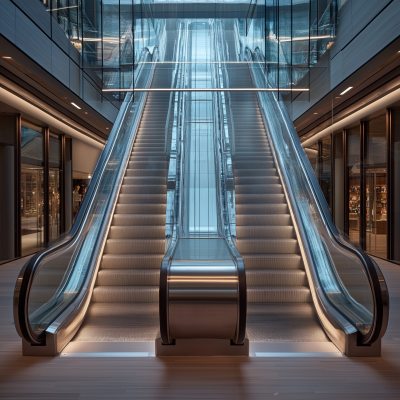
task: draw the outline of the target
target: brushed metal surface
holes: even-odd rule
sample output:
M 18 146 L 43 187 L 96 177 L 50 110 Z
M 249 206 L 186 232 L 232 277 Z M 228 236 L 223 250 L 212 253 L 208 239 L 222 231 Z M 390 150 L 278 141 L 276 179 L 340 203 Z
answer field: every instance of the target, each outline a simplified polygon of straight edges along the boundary
M 180 239 L 168 271 L 168 304 L 169 334 L 172 339 L 200 339 L 204 338 L 225 339 L 234 339 L 237 332 L 239 299 L 239 286 L 238 269 L 231 257 L 225 239 Z

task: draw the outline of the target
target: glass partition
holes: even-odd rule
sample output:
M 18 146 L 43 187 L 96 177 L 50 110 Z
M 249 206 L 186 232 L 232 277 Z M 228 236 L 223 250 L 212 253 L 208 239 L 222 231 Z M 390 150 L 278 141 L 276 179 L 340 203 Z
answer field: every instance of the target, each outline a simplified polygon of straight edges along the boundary
M 365 216 L 366 238 L 366 251 L 371 254 L 384 258 L 387 256 L 387 184 L 387 167 L 386 163 L 387 151 L 386 126 L 386 113 L 365 123 L 366 128 L 364 170 L 365 178 L 365 207 L 366 211 Z
M 347 130 L 347 168 L 348 194 L 349 203 L 347 211 L 348 225 L 348 231 L 349 239 L 355 244 L 360 245 L 360 215 L 361 193 L 361 180 L 360 165 L 361 161 L 360 150 L 360 127 L 358 126 Z
M 400 260 L 400 246 L 396 245 L 396 244 L 400 243 L 400 108 L 399 107 L 392 109 L 392 125 L 391 152 L 393 177 L 390 183 L 392 192 L 391 201 L 392 199 L 392 216 L 391 220 L 392 232 L 392 243 L 394 244 L 392 254 L 392 259 L 399 262 Z
M 333 212 L 335 224 L 341 234 L 344 234 L 344 212 L 345 190 L 344 167 L 343 140 L 343 132 L 339 132 L 333 134 L 333 156 L 334 160 L 333 169 L 333 175 L 334 179 L 333 183 L 334 201 L 334 208 Z
M 40 250 L 44 247 L 44 232 L 45 228 L 44 223 L 44 160 L 43 156 L 44 150 L 44 138 L 43 129 L 26 123 L 21 126 L 21 201 L 20 209 L 21 211 L 21 255 L 24 256 Z

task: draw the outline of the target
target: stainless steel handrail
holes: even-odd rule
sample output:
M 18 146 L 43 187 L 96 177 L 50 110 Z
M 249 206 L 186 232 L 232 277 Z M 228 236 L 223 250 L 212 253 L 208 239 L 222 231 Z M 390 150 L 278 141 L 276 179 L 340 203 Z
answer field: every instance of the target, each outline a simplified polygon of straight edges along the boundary
M 98 161 L 86 194 L 85 198 L 70 232 L 62 240 L 39 252 L 29 260 L 21 271 L 17 280 L 14 292 L 14 319 L 16 328 L 19 335 L 28 342 L 34 344 L 40 344 L 45 342 L 46 328 L 42 330 L 41 334 L 36 334 L 31 327 L 28 307 L 30 294 L 35 278 L 40 271 L 42 262 L 49 257 L 55 258 L 63 251 L 74 246 L 82 233 L 90 211 L 93 205 L 111 156 L 118 142 L 119 133 L 125 120 L 129 113 L 131 104 L 134 98 L 134 93 L 128 93 L 118 115 L 105 147 L 102 152 Z M 134 82 L 139 80 L 146 64 L 139 63 L 134 76 Z M 68 303 L 63 305 L 63 310 L 68 309 L 68 304 L 72 304 L 73 298 L 70 298 Z M 150 53 L 148 49 L 142 53 L 141 61 Z M 154 70 L 154 64 L 149 76 L 147 83 L 151 82 L 152 77 Z M 143 106 L 146 96 L 141 96 L 141 105 Z M 136 119 L 140 118 L 140 106 L 136 115 Z M 60 310 L 58 313 L 59 316 L 66 313 Z M 153 52 L 155 59 L 157 56 L 157 51 Z M 85 289 L 82 285 L 80 292 Z M 50 321 L 48 327 L 53 322 Z M 75 297 L 79 296 L 78 292 Z
M 319 214 L 329 234 L 331 241 L 337 249 L 342 248 L 356 256 L 363 268 L 368 281 L 374 302 L 374 308 L 373 321 L 370 330 L 365 334 L 358 331 L 359 344 L 368 345 L 379 340 L 384 334 L 388 325 L 389 297 L 387 287 L 381 271 L 375 262 L 364 252 L 353 245 L 341 236 L 333 222 L 325 199 L 322 193 L 310 164 L 298 137 L 294 129 L 291 125 L 290 118 L 281 98 L 276 93 L 275 97 L 276 103 L 291 139 L 291 143 L 301 164 L 302 173 L 305 177 L 312 192 L 317 205 Z M 322 306 L 329 315 L 345 332 L 349 332 L 349 323 L 354 326 L 354 322 L 339 309 L 324 292 L 318 272 L 313 275 L 316 280 L 317 292 Z M 264 74 L 264 60 L 261 51 L 257 50 L 253 53 L 247 47 L 246 52 L 247 59 L 253 62 L 250 69 L 253 80 L 256 84 L 253 69 L 258 68 Z M 274 142 L 271 138 L 268 128 L 268 118 L 272 118 L 265 114 L 259 94 L 258 94 L 261 111 L 268 136 L 278 164 L 280 164 L 280 159 L 274 147 Z M 349 303 L 353 301 L 349 296 L 345 287 L 338 276 L 336 276 Z M 289 193 L 291 193 L 293 209 L 299 212 L 295 198 L 289 186 Z M 279 165 L 281 174 L 286 175 L 283 165 Z M 309 262 L 313 263 L 313 256 L 309 254 Z M 300 217 L 298 223 L 303 232 L 305 228 L 301 226 Z M 264 75 L 264 80 L 268 85 L 268 77 Z M 289 180 L 285 179 L 286 187 Z M 256 65 L 254 61 L 260 62 Z M 329 253 L 328 249 L 324 250 Z

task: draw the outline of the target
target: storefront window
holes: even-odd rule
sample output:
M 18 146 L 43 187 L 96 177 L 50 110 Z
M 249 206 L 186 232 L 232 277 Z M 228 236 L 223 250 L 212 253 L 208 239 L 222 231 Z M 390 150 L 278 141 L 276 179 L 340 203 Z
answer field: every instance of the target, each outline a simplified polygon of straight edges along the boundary
M 387 258 L 387 179 L 386 158 L 387 150 L 386 127 L 386 115 L 383 115 L 366 122 L 366 135 L 365 142 L 366 148 L 364 164 L 365 184 L 366 213 L 365 217 L 366 235 L 366 252 L 383 258 Z
M 59 238 L 61 233 L 60 196 L 60 181 L 61 147 L 60 139 L 58 136 L 51 133 L 49 137 L 49 163 L 50 167 L 49 172 L 49 194 L 48 192 L 49 200 L 49 241 L 51 242 Z
M 73 184 L 73 219 L 74 221 L 79 210 L 85 196 L 90 180 L 91 179 L 80 179 L 75 176 L 74 175 Z
M 361 184 L 360 175 L 360 129 L 359 126 L 352 128 L 347 130 L 347 174 L 349 195 L 348 214 L 348 225 L 349 239 L 356 244 L 360 244 L 360 199 L 361 193 L 360 182 Z
M 321 174 L 320 178 L 320 182 L 321 188 L 328 205 L 330 211 L 332 214 L 331 203 L 331 137 L 330 135 L 322 139 L 322 155 L 320 172 Z
M 393 244 L 392 259 L 396 261 L 400 261 L 400 185 L 400 108 L 394 108 L 392 115 L 392 145 L 393 147 L 391 151 L 393 173 L 392 188 L 393 193 L 392 200 L 393 198 L 392 207 L 392 221 L 389 222 L 392 224 L 392 234 L 391 243 Z
M 44 201 L 43 178 L 43 130 L 40 128 L 26 124 L 21 127 L 21 158 L 22 162 L 21 167 L 21 202 L 20 206 L 21 224 L 21 255 L 24 256 L 40 250 L 44 247 Z
M 39 0 L 48 10 L 50 7 L 50 0 Z
M 344 231 L 344 209 L 343 205 L 344 199 L 344 187 L 345 183 L 344 180 L 343 147 L 343 132 L 339 132 L 334 134 L 333 138 L 334 142 L 333 144 L 334 158 L 334 217 L 335 225 L 342 234 Z

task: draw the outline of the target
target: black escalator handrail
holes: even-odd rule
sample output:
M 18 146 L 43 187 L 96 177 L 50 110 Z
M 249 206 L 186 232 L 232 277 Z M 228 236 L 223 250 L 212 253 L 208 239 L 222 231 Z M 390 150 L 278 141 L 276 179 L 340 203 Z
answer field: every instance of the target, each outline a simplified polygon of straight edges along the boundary
M 373 296 L 374 304 L 374 317 L 372 326 L 369 332 L 364 335 L 358 331 L 360 344 L 372 344 L 381 338 L 384 334 L 386 330 L 388 322 L 389 306 L 389 296 L 387 286 L 382 273 L 378 266 L 363 250 L 356 247 L 347 241 L 339 232 L 334 224 L 325 199 L 320 188 L 305 152 L 297 135 L 293 136 L 293 129 L 288 129 L 292 139 L 297 155 L 301 161 L 303 170 L 317 202 L 323 221 L 329 232 L 332 240 L 340 247 L 342 247 L 354 254 L 361 262 Z M 257 48 L 253 54 L 250 49 L 246 48 L 246 53 L 250 54 L 251 61 L 258 61 L 264 65 L 264 61 L 261 51 Z M 280 110 L 285 116 L 286 121 L 291 120 L 286 110 L 282 105 L 282 98 L 278 103 Z M 336 308 L 329 298 L 325 298 L 331 305 Z
M 32 344 L 39 344 L 43 343 L 45 336 L 45 329 L 38 335 L 32 330 L 29 321 L 28 304 L 30 294 L 35 277 L 40 270 L 41 262 L 50 255 L 62 250 L 77 240 L 82 231 L 87 218 L 87 214 L 90 210 L 109 159 L 116 144 L 121 125 L 124 120 L 129 109 L 129 104 L 132 100 L 134 96 L 132 92 L 128 92 L 123 102 L 107 141 L 98 160 L 86 193 L 85 197 L 70 231 L 60 240 L 50 245 L 37 253 L 25 264 L 18 277 L 14 291 L 13 308 L 15 326 L 19 335 L 28 342 Z M 139 77 L 142 70 L 144 70 L 144 64 L 139 62 L 135 72 L 134 80 Z M 142 61 L 151 51 L 147 48 L 142 50 L 140 61 Z

